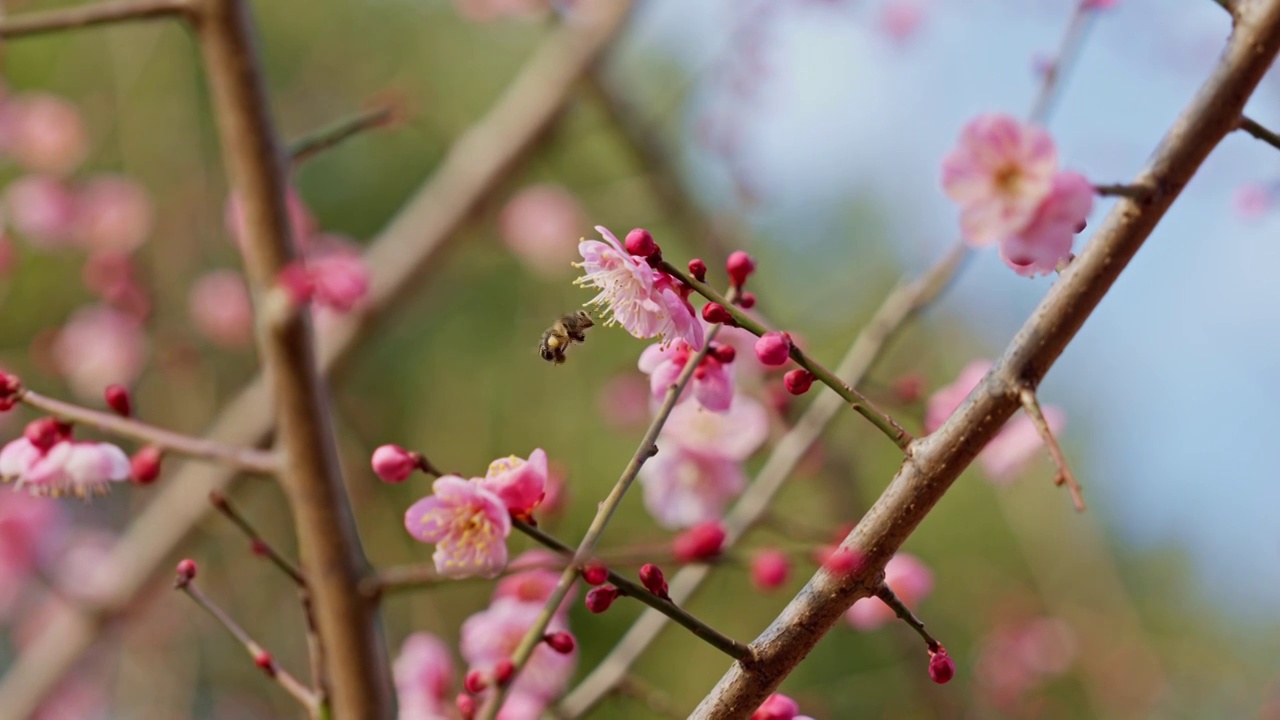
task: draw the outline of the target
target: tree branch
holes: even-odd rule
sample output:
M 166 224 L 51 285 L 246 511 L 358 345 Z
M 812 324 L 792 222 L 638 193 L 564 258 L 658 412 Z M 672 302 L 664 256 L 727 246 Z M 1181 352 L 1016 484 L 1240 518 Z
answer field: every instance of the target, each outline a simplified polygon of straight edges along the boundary
M 1146 203 L 1120 199 L 1083 252 L 1072 262 L 980 385 L 939 430 L 913 443 L 914 450 L 883 494 L 842 544 L 866 559 L 854 572 L 837 577 L 821 570 L 753 644 L 761 659 L 749 667 L 735 663 L 690 717 L 700 720 L 746 718 L 774 690 L 854 601 L 871 593 L 880 581 L 884 566 L 961 473 L 1020 405 L 1017 396 L 1006 389 L 1025 383 L 1036 386 L 1094 309 L 1213 148 L 1235 128 L 1243 106 L 1280 51 L 1280 0 L 1258 0 L 1244 9 L 1217 68 L 1160 143 L 1149 164 L 1136 181 L 1159 189 Z
M 1244 131 L 1255 138 L 1264 142 L 1272 146 L 1273 148 L 1280 149 L 1280 135 L 1268 129 L 1247 116 L 1242 116 L 1239 125 L 1239 129 Z
M 0 19 L 0 38 L 14 39 L 48 33 L 114 23 L 165 18 L 187 15 L 192 9 L 192 0 L 134 0 L 119 2 L 107 2 L 76 7 L 29 13 L 8 18 Z
M 291 164 L 298 165 L 318 154 L 366 131 L 387 125 L 393 119 L 393 110 L 389 107 L 378 107 L 338 121 L 290 143 L 289 150 Z

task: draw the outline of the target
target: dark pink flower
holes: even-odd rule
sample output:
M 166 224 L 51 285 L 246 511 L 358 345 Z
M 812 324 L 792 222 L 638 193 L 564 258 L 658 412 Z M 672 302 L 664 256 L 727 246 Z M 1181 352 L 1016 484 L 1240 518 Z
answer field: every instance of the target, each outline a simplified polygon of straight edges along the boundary
M 410 535 L 421 542 L 437 544 L 433 559 L 437 570 L 443 577 L 458 578 L 474 576 L 496 577 L 507 564 L 506 540 L 511 530 L 510 516 L 502 500 L 477 484 L 456 476 L 439 477 L 433 484 L 433 494 L 418 501 L 405 512 L 405 526 Z
M 531 452 L 527 460 L 513 455 L 491 462 L 485 477 L 479 480 L 480 486 L 492 493 L 503 501 L 510 512 L 517 516 L 528 516 L 539 504 L 543 498 L 548 478 L 548 465 L 546 452 L 539 448 Z
M 638 362 L 640 371 L 650 376 L 650 392 L 655 399 L 662 399 L 668 390 L 675 382 L 694 352 L 686 342 L 679 341 L 670 345 L 651 345 L 643 351 Z M 690 382 L 691 387 L 678 398 L 677 402 L 682 402 L 692 395 L 702 407 L 713 412 L 726 412 L 730 407 L 734 393 L 733 379 L 727 367 L 715 358 L 706 357 L 699 366 Z
M 756 552 L 752 558 L 750 567 L 752 584 L 759 590 L 773 590 L 785 584 L 789 576 L 791 568 L 791 561 L 787 554 L 781 550 L 774 548 L 765 548 Z
M 1093 204 L 1094 192 L 1092 184 L 1079 173 L 1065 171 L 1055 174 L 1050 192 L 1041 203 L 1029 223 L 1017 233 L 1002 240 L 1000 244 L 1000 254 L 1003 261 L 1020 275 L 1031 276 L 1053 272 L 1061 261 L 1070 255 L 1075 234 L 1082 229 Z

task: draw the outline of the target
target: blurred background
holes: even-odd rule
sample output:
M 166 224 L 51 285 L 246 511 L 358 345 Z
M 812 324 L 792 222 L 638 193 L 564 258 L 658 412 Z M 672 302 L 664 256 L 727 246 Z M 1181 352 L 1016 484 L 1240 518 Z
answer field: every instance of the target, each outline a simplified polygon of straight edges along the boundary
M 394 488 L 376 481 L 367 458 L 386 441 L 423 451 L 437 466 L 479 475 L 493 458 L 545 448 L 566 494 L 543 526 L 575 544 L 648 423 L 639 343 L 618 329 L 598 328 L 563 368 L 548 367 L 534 351 L 544 327 L 591 296 L 571 284 L 577 242 L 596 226 L 649 228 L 671 260 L 704 257 L 718 279 L 727 250 L 749 249 L 760 265 L 752 281 L 762 315 L 797 334 L 831 367 L 897 279 L 923 271 L 957 241 L 956 211 L 938 187 L 939 164 L 965 122 L 984 110 L 1025 115 L 1076 6 L 1072 0 L 704 0 L 640 0 L 619 36 L 535 143 L 333 377 L 333 414 L 365 548 L 377 566 L 428 562 L 431 550 L 403 532 L 403 510 L 431 487 L 423 475 Z M 992 483 L 976 465 L 964 475 L 905 546 L 933 576 L 916 609 L 958 662 L 956 681 L 930 684 L 917 637 L 897 622 L 867 632 L 839 625 L 782 686 L 812 717 L 1280 718 L 1280 492 L 1271 449 L 1280 394 L 1280 294 L 1271 268 L 1280 257 L 1276 150 L 1238 133 L 1217 149 L 1048 377 L 1039 397 L 1067 414 L 1063 441 L 1091 507 L 1077 515 L 1039 454 L 1012 482 Z M 97 406 L 106 383 L 129 384 L 141 418 L 195 434 L 257 369 L 236 247 L 224 222 L 227 193 L 197 50 L 178 24 L 148 23 L 21 40 L 2 47 L 6 102 L 28 116 L 3 125 L 6 236 L 0 243 L 0 364 L 40 392 Z M 255 4 L 276 121 L 289 140 L 373 106 L 392 106 L 395 120 L 296 165 L 291 179 L 318 232 L 357 246 L 373 238 L 552 32 L 556 11 L 533 0 L 319 0 Z M 1212 67 L 1230 29 L 1227 15 L 1210 0 L 1123 0 L 1093 17 L 1048 121 L 1064 165 L 1102 184 L 1131 179 Z M 298 715 L 290 698 L 262 677 L 228 635 L 162 580 L 97 644 L 44 711 L 43 718 L 265 718 Z M 783 491 L 773 524 L 750 535 L 689 606 L 733 638 L 755 638 L 813 571 L 804 553 L 782 589 L 757 592 L 742 564 L 752 547 L 804 545 L 785 526 L 824 536 L 857 519 L 894 474 L 898 455 L 858 416 L 841 414 Z M 0 497 L 0 671 L 11 667 L 55 603 L 91 601 L 97 560 L 155 491 L 122 486 L 92 503 Z M 973 252 L 950 290 L 894 342 L 863 388 L 918 432 L 926 398 L 974 359 L 997 356 L 1054 280 L 1017 278 L 992 252 Z M 291 587 L 222 517 L 209 516 L 177 551 L 201 562 L 203 586 L 286 666 L 303 672 L 306 652 Z M 589 717 L 641 718 L 688 713 L 728 665 L 719 654 L 679 631 L 667 631 L 634 669 L 663 699 L 607 698 Z M 409 632 L 430 631 L 456 646 L 460 622 L 486 606 L 490 583 L 463 582 L 388 596 L 383 613 L 393 654 Z M 579 678 L 607 653 L 641 609 L 625 600 L 600 616 L 573 605 Z M 231 497 L 281 550 L 296 555 L 279 488 L 256 478 L 236 485 Z M 605 547 L 649 546 L 672 537 L 647 514 L 637 492 L 606 533 Z M 773 377 L 749 390 L 766 403 L 775 440 L 809 401 L 782 396 Z M 1248 110 L 1265 125 L 1280 125 L 1273 76 Z M 21 407 L 0 417 L 6 442 L 35 416 Z M 9 1 L 12 15 L 59 5 Z M 746 463 L 749 476 L 769 453 L 769 443 Z M 1101 200 L 1089 220 L 1097 228 L 1110 203 Z

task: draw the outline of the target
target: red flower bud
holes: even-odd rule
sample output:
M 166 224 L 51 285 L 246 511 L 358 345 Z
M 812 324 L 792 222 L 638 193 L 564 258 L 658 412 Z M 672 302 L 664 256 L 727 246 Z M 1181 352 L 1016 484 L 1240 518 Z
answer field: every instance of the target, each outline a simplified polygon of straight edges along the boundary
M 800 395 L 806 393 L 810 388 L 815 378 L 813 374 L 803 369 L 796 369 L 788 372 L 784 375 L 784 385 L 789 393 L 793 395 Z
M 766 548 L 758 551 L 752 559 L 750 569 L 752 583 L 759 590 L 772 590 L 784 585 L 789 576 L 791 568 L 791 562 L 788 556 L 781 550 L 770 548 Z
M 131 478 L 134 483 L 140 485 L 146 485 L 155 481 L 158 477 L 161 469 L 162 451 L 157 446 L 145 446 L 136 452 L 130 460 L 131 468 Z
M 176 565 L 177 578 L 175 586 L 179 588 L 184 587 L 192 580 L 196 577 L 198 568 L 195 562 L 188 558 L 184 558 Z
M 251 539 L 251 551 L 255 556 L 264 557 L 269 554 L 269 548 L 265 542 L 258 538 Z
M 654 240 L 652 236 L 648 231 L 641 228 L 635 228 L 628 233 L 625 239 L 624 244 L 627 251 L 632 255 L 644 258 L 649 258 L 660 252 L 660 248 Z
M 767 332 L 757 340 L 754 346 L 755 352 L 760 362 L 767 366 L 780 366 L 786 363 L 790 356 L 792 342 L 788 333 L 776 331 Z
M 705 282 L 707 267 L 704 261 L 695 257 L 688 262 L 688 270 L 691 276 L 700 282 Z
M 473 694 L 478 694 L 488 687 L 488 679 L 485 673 L 479 670 L 469 670 L 464 677 L 464 686 L 467 691 Z
M 475 700 L 471 695 L 464 693 L 459 693 L 455 701 L 456 707 L 462 720 L 473 720 L 476 710 Z
M 647 563 L 640 568 L 639 575 L 641 581 L 645 588 L 658 597 L 665 599 L 669 599 L 668 586 L 662 571 L 657 565 L 651 563 Z
M 744 291 L 738 301 L 738 305 L 744 309 L 750 309 L 754 307 L 756 303 L 756 296 L 752 293 Z
M 397 445 L 387 444 L 377 447 L 371 456 L 371 464 L 372 468 L 379 478 L 388 483 L 399 483 L 408 478 L 417 468 L 419 464 L 416 453 L 412 453 Z
M 733 324 L 733 320 L 732 316 L 724 306 L 718 303 L 708 302 L 702 309 L 702 318 L 709 323 L 716 324 Z
M 507 684 L 511 679 L 515 672 L 515 667 L 513 662 L 508 658 L 503 658 L 496 663 L 493 670 L 493 676 L 496 683 L 501 686 Z
M 677 536 L 674 540 L 672 546 L 673 552 L 678 562 L 687 563 L 704 561 L 718 556 L 725 540 L 726 534 L 724 529 L 718 521 L 709 521 L 694 526 Z
M 259 648 L 254 654 L 254 664 L 270 676 L 275 676 L 275 665 L 271 654 L 266 650 Z
M 930 678 L 936 683 L 941 684 L 945 684 L 954 678 L 956 668 L 954 662 L 949 656 L 945 649 L 940 646 L 937 651 L 931 651 L 928 669 Z
M 21 380 L 15 375 L 0 371 L 0 412 L 6 411 L 12 408 L 17 402 L 17 396 L 21 389 Z
M 618 589 L 611 585 L 602 585 L 591 590 L 587 593 L 585 600 L 585 605 L 590 612 L 597 614 L 605 612 L 612 604 L 620 594 Z
M 606 565 L 598 560 L 590 560 L 583 565 L 582 572 L 582 576 L 587 584 L 593 586 L 599 586 L 606 582 L 608 578 L 608 570 Z
M 122 386 L 117 384 L 106 386 L 104 393 L 104 398 L 106 403 L 114 412 L 123 417 L 130 417 L 132 414 L 132 407 L 130 395 L 127 389 Z
M 544 642 L 555 651 L 560 654 L 569 654 L 573 652 L 576 645 L 573 635 L 565 631 L 559 631 L 544 635 Z
M 65 426 L 52 417 L 45 417 L 30 422 L 24 429 L 24 438 L 33 446 L 42 451 L 46 451 L 59 441 L 66 439 L 63 430 Z
M 729 345 L 720 344 L 716 344 L 713 348 L 710 354 L 717 360 L 722 363 L 727 364 L 732 363 L 736 357 L 736 352 L 735 348 Z
M 742 286 L 746 281 L 749 276 L 756 268 L 754 260 L 750 255 L 743 251 L 734 251 L 728 258 L 726 264 L 726 269 L 731 281 L 731 284 L 735 286 Z

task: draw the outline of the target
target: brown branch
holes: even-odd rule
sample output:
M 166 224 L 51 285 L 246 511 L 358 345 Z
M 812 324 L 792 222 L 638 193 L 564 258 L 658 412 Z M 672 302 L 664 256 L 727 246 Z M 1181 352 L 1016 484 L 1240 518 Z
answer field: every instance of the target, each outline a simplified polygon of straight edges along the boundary
M 395 116 L 391 107 L 379 107 L 339 121 L 320 129 L 289 144 L 290 162 L 296 166 L 310 159 L 316 155 L 368 130 L 386 126 Z
M 580 78 L 619 31 L 631 3 L 606 1 L 585 5 L 584 22 L 557 28 L 540 46 L 489 112 L 458 138 L 437 169 L 373 243 L 365 256 L 371 272 L 370 309 L 363 317 L 346 316 L 320 343 L 321 371 L 329 372 L 353 350 L 373 318 L 423 282 L 426 273 L 478 204 L 510 172 L 547 129 Z M 236 474 L 226 467 L 189 463 L 157 493 L 150 506 L 136 518 L 104 561 L 109 585 L 104 588 L 104 603 L 94 610 L 63 607 L 51 615 L 45 628 L 16 658 L 0 682 L 0 720 L 26 720 L 103 631 L 107 620 L 118 615 L 149 587 L 188 533 L 208 513 L 207 493 L 227 486 Z M 253 446 L 265 443 L 274 424 L 265 383 L 259 377 L 233 398 L 212 423 L 206 436 L 223 444 Z
M 886 583 L 881 582 L 874 592 L 875 597 L 893 610 L 896 615 L 921 636 L 930 651 L 935 651 L 942 646 L 925 628 L 924 624 L 893 591 Z
M 1268 129 L 1247 116 L 1242 116 L 1239 123 L 1239 129 L 1244 131 L 1255 138 L 1264 142 L 1272 146 L 1273 148 L 1280 149 L 1280 135 Z
M 1070 491 L 1075 509 L 1080 512 L 1084 512 L 1086 508 L 1081 487 L 1071 471 L 1065 456 L 1041 409 L 1034 390 L 1024 386 L 1018 390 L 1018 397 L 1022 407 L 1032 421 L 1045 444 L 1058 470 L 1054 481 L 1056 485 L 1066 485 Z
M 1065 348 L 1214 147 L 1235 127 L 1243 107 L 1280 50 L 1280 0 L 1259 0 L 1244 8 L 1217 68 L 1167 134 L 1137 181 L 1160 189 L 1145 205 L 1126 199 L 1119 201 L 1082 253 L 1069 266 L 987 376 L 939 430 L 914 442 L 914 450 L 882 495 L 842 544 L 865 559 L 854 572 L 837 577 L 820 570 L 754 643 L 760 659 L 749 667 L 735 663 L 690 717 L 700 720 L 746 718 L 810 651 L 854 601 L 873 592 L 885 564 L 1019 405 L 1018 398 L 1004 390 L 1026 382 L 1034 388 Z
M 89 426 L 109 435 L 137 440 L 146 444 L 154 445 L 165 451 L 223 463 L 237 470 L 270 475 L 278 470 L 278 460 L 274 453 L 251 448 L 228 445 L 209 439 L 189 436 L 111 413 L 94 410 L 44 396 L 24 388 L 18 399 L 24 404 L 67 421 Z
M 8 18 L 0 19 L 0 38 L 12 39 L 106 24 L 184 16 L 192 10 L 192 0 L 127 0 L 120 2 L 106 2 L 76 7 L 29 13 Z

